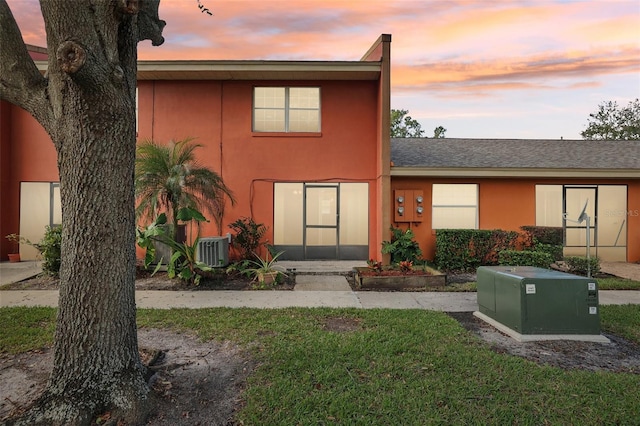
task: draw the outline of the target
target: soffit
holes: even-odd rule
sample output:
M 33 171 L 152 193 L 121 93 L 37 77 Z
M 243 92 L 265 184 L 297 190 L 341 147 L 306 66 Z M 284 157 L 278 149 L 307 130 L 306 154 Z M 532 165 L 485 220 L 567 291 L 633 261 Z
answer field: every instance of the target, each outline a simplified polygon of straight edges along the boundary
M 380 62 L 348 61 L 138 61 L 138 80 L 369 80 L 373 81 L 378 80 L 380 76 L 381 66 Z M 36 64 L 41 71 L 46 71 L 47 65 L 46 61 L 37 61 Z
M 378 80 L 380 73 L 380 64 L 375 62 L 342 62 L 308 61 L 139 61 L 138 66 L 138 80 L 145 80 Z

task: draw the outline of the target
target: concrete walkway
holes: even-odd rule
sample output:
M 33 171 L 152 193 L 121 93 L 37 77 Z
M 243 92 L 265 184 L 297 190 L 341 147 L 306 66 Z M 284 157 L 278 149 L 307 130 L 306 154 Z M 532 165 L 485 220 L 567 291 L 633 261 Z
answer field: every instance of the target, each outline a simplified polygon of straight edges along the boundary
M 640 263 L 612 262 L 601 262 L 601 271 L 605 273 L 610 274 L 622 278 L 630 279 L 636 281 L 640 281 Z
M 243 307 L 256 308 L 321 307 L 373 309 L 377 308 L 394 309 L 421 309 L 452 312 L 470 312 L 478 310 L 476 293 L 446 292 L 355 292 L 350 291 L 136 291 L 136 303 L 139 308 L 167 309 L 172 308 L 199 308 L 222 307 L 238 308 Z M 39 290 L 33 291 L 0 291 L 0 307 L 17 306 L 58 306 L 58 291 Z M 609 290 L 599 292 L 600 305 L 640 304 L 640 291 L 623 291 Z
M 353 262 L 338 264 L 334 262 L 329 271 L 329 264 L 325 264 L 323 269 L 319 267 L 317 262 L 305 262 L 311 264 L 320 275 L 297 275 L 297 284 L 294 291 L 136 291 L 136 302 L 138 307 L 162 309 L 177 308 L 238 307 L 262 308 L 317 307 L 354 308 L 372 309 L 376 308 L 397 309 L 421 309 L 454 312 L 469 312 L 478 310 L 476 293 L 444 292 L 352 292 L 344 275 L 338 275 L 351 269 Z M 33 291 L 10 290 L 12 291 L 0 291 L 0 306 L 57 306 L 58 298 L 58 291 L 37 290 Z M 40 268 L 35 262 L 22 262 L 18 264 L 0 263 L 0 276 L 2 283 L 24 276 L 28 277 Z M 599 292 L 600 304 L 640 304 L 640 291 L 619 291 L 609 290 Z M 297 272 L 314 273 L 303 270 L 309 268 L 299 263 L 285 267 L 295 267 Z

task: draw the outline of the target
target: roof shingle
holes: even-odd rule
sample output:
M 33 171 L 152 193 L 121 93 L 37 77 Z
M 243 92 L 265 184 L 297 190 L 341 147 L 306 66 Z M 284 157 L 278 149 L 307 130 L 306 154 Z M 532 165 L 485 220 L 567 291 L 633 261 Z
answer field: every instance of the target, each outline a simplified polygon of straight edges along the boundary
M 475 139 L 443 138 L 439 139 L 423 138 L 391 138 L 391 158 L 394 167 L 419 168 L 465 168 L 564 169 L 640 169 L 640 141 L 565 140 Z

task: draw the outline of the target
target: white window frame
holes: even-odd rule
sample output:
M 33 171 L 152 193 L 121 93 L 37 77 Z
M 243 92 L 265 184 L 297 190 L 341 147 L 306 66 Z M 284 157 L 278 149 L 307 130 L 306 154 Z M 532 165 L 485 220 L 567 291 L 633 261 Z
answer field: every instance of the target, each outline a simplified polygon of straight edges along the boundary
M 277 133 L 281 132 L 290 133 L 317 133 L 321 131 L 321 88 L 318 86 L 255 86 L 253 89 L 252 116 L 252 131 L 258 133 Z M 275 110 L 279 111 L 284 110 L 284 130 L 280 131 L 262 130 L 256 130 L 255 114 L 256 110 Z M 261 88 L 280 88 L 285 90 L 284 101 L 285 99 L 285 104 L 283 108 L 277 107 L 266 107 L 256 108 L 255 103 L 255 96 L 256 90 Z M 302 131 L 298 130 L 294 131 L 290 131 L 290 110 L 299 111 L 318 111 L 318 127 L 316 130 L 308 131 Z M 293 88 L 318 89 L 318 108 L 294 108 L 290 107 L 290 89 Z
M 459 183 L 461 184 L 432 184 L 432 229 L 479 229 L 479 219 L 478 215 L 479 207 L 479 184 Z M 448 226 L 437 226 L 434 222 L 436 215 L 436 210 L 439 208 L 471 208 L 475 209 L 474 222 L 474 226 L 471 228 L 467 227 L 463 228 Z M 433 195 L 435 192 L 434 188 L 441 185 L 454 186 L 475 186 L 475 204 L 462 204 L 458 203 L 450 204 L 439 204 L 437 200 L 435 200 Z

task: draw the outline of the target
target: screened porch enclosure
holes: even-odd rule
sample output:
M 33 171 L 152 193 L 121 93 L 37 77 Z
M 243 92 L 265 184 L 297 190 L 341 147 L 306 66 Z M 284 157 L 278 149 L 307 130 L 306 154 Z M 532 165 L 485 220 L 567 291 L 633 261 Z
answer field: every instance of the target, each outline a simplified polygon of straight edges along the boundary
M 368 214 L 369 204 L 368 195 L 369 187 L 367 183 L 274 183 L 274 246 L 277 251 L 284 251 L 281 260 L 366 260 L 368 255 Z
M 589 218 L 589 252 L 591 256 L 596 256 L 605 261 L 627 261 L 627 220 L 630 213 L 627 208 L 627 185 L 536 185 L 536 224 L 540 226 L 554 226 L 563 227 L 564 233 L 564 254 L 572 256 L 586 256 L 587 242 L 587 222 L 576 223 L 583 210 Z

